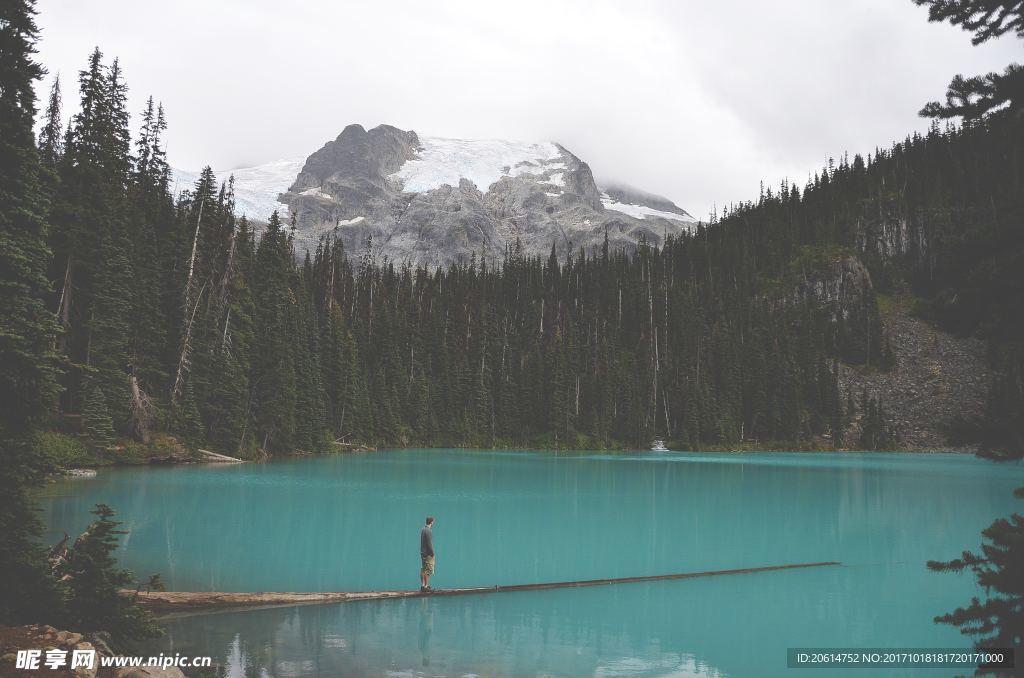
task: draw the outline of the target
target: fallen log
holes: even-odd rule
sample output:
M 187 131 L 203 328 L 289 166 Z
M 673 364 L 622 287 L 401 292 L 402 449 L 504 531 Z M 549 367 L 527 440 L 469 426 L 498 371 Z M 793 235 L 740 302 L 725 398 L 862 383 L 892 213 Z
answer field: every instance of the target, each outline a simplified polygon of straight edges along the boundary
M 198 448 L 197 452 L 204 456 L 207 461 L 217 463 L 244 463 L 244 460 L 232 457 L 211 451 Z
M 841 565 L 834 561 L 734 569 L 602 579 L 464 588 L 438 589 L 425 594 L 417 590 L 397 590 L 354 592 L 229 592 L 121 591 L 125 595 L 136 598 L 137 602 L 158 613 L 191 613 L 204 611 L 318 604 L 440 596 L 468 595 L 597 586 L 769 572 L 783 570 Z

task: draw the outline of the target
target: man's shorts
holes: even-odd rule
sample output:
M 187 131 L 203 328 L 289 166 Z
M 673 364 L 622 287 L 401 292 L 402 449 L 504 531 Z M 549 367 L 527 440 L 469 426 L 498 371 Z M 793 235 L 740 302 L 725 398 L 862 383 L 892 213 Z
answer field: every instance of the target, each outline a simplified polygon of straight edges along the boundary
M 434 570 L 435 560 L 434 556 L 421 556 L 421 571 L 428 575 L 434 575 Z

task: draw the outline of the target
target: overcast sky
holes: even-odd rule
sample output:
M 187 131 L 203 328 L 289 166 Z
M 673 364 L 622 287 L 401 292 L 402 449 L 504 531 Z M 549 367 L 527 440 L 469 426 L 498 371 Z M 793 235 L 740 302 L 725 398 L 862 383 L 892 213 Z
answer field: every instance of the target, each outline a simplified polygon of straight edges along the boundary
M 310 154 L 352 122 L 371 127 L 383 122 L 426 135 L 558 141 L 591 165 L 598 180 L 616 180 L 668 196 L 699 218 L 714 205 L 756 197 L 760 180 L 776 186 L 784 176 L 803 185 L 809 173 L 845 150 L 868 153 L 928 124 L 915 114 L 926 101 L 941 98 L 952 75 L 1002 70 L 1008 62 L 1021 59 L 1021 42 L 1011 37 L 973 48 L 967 33 L 948 25 L 927 23 L 927 11 L 908 0 L 753 0 L 679 1 L 517 0 L 513 2 L 420 0 L 383 2 L 246 0 L 39 0 L 39 59 L 51 71 L 39 88 L 44 97 L 54 74 L 61 73 L 67 116 L 77 102 L 77 75 L 95 45 L 109 58 L 119 57 L 131 91 L 130 105 L 137 114 L 149 94 L 164 103 L 169 121 L 168 150 L 172 164 L 183 169 L 240 167 Z

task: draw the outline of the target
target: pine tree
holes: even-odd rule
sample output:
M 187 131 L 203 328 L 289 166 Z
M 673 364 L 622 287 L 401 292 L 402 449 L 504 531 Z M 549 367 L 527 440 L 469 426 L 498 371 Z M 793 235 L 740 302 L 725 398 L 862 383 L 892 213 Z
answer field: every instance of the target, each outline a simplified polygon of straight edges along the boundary
M 127 316 L 128 357 L 125 368 L 130 374 L 132 385 L 131 429 L 135 438 L 148 443 L 149 427 L 139 414 L 147 414 L 153 420 L 157 400 L 149 395 L 165 392 L 169 369 L 166 363 L 168 338 L 177 334 L 168 331 L 169 319 L 165 313 L 167 292 L 164 288 L 169 282 L 167 268 L 174 269 L 174 263 L 168 262 L 167 251 L 175 252 L 177 241 L 172 235 L 178 230 L 173 213 L 173 204 L 167 188 L 165 172 L 158 161 L 163 152 L 160 139 L 162 129 L 151 96 L 143 115 L 143 124 L 136 146 L 136 153 L 128 187 L 125 223 L 130 267 L 122 273 L 125 283 L 130 273 L 130 305 Z
M 208 291 L 209 282 L 214 273 L 211 259 L 217 255 L 217 238 L 208 234 L 214 231 L 217 217 L 216 200 L 216 179 L 209 165 L 203 169 L 191 195 L 187 195 L 181 206 L 181 219 L 187 223 L 187 238 L 183 239 L 181 252 L 186 262 L 178 276 L 172 276 L 171 284 L 176 293 L 169 296 L 176 302 L 180 324 L 176 326 L 179 335 L 174 358 L 174 375 L 170 392 L 170 407 L 174 415 L 180 405 L 185 385 L 189 380 L 194 350 L 202 329 L 201 317 L 197 323 L 197 314 L 205 294 L 213 294 Z
M 90 327 L 88 360 L 96 369 L 95 386 L 103 390 L 108 400 L 116 428 L 124 428 L 128 420 L 129 391 L 127 374 L 135 289 L 127 209 L 127 193 L 130 159 L 129 152 L 128 112 L 125 106 L 127 87 L 122 79 L 118 59 L 114 62 L 104 81 L 103 111 L 106 118 L 99 122 L 104 131 L 100 148 L 103 158 L 103 175 L 101 187 L 103 193 L 102 214 L 97 215 L 100 221 L 99 243 L 102 254 L 95 266 L 95 288 Z
M 859 441 L 859 448 L 866 450 L 890 450 L 896 447 L 896 436 L 892 428 L 887 422 L 884 410 L 882 398 L 868 397 L 866 391 L 862 399 L 861 433 Z
M 927 6 L 929 10 L 929 21 L 941 22 L 948 21 L 953 25 L 974 33 L 972 44 L 977 45 L 1010 32 L 1015 32 L 1019 38 L 1024 38 L 1024 13 L 1019 2 L 1012 0 L 913 0 L 919 6 Z
M 282 231 L 279 217 L 276 210 L 271 216 L 268 226 L 261 239 L 256 257 L 256 268 L 259 272 L 254 285 L 254 299 L 256 311 L 256 349 L 253 360 L 253 380 L 256 391 L 255 420 L 260 429 L 260 446 L 265 449 L 290 450 L 295 428 L 294 414 L 296 390 L 295 353 L 292 349 L 293 310 L 294 298 L 290 285 L 291 250 Z
M 302 294 L 305 303 L 296 304 L 293 308 L 295 330 L 292 334 L 293 342 L 299 347 L 295 360 L 296 395 L 294 403 L 295 409 L 295 447 L 308 451 L 319 451 L 322 445 L 325 428 L 325 396 L 320 379 L 321 370 L 320 363 L 319 329 L 315 325 L 316 321 L 305 283 L 306 277 L 311 275 L 311 264 L 307 257 L 305 276 L 293 283 Z
M 83 428 L 87 435 L 90 446 L 101 454 L 113 446 L 115 435 L 113 422 L 103 389 L 95 385 L 87 391 L 82 411 L 82 420 Z
M 921 117 L 940 118 L 960 117 L 967 121 L 979 120 L 992 113 L 1007 110 L 1014 113 L 1024 108 L 1024 66 L 1017 64 L 1009 64 L 1002 73 L 991 72 L 981 76 L 965 77 L 959 74 L 954 77 L 947 89 L 944 102 L 935 101 L 927 103 L 920 111 Z
M 50 93 L 47 107 L 44 116 L 45 122 L 40 132 L 38 143 L 40 161 L 51 170 L 56 170 L 63 151 L 63 125 L 61 117 L 61 98 L 60 79 L 58 74 L 54 80 Z
M 136 143 L 135 172 L 137 183 L 144 184 L 151 183 L 151 156 L 153 148 L 153 138 L 156 133 L 155 127 L 156 123 L 153 96 L 147 98 L 147 104 L 142 116 L 142 122 L 139 137 Z
M 254 328 L 255 311 L 252 294 L 247 281 L 251 260 L 247 222 L 240 220 L 233 242 L 235 249 L 235 265 L 225 273 L 222 314 L 218 316 L 210 350 L 212 354 L 212 374 L 209 395 L 204 404 L 205 419 L 209 422 L 208 437 L 212 445 L 228 454 L 247 449 L 248 439 L 252 436 L 251 413 L 251 385 L 252 353 L 255 341 Z
M 58 312 L 65 329 L 62 345 L 74 367 L 97 363 L 101 387 L 106 389 L 116 423 L 120 424 L 127 414 L 121 405 L 128 402 L 128 380 L 124 378 L 125 360 L 120 333 L 129 322 L 121 306 L 130 303 L 130 268 L 117 266 L 111 259 L 120 257 L 122 265 L 130 254 L 126 197 L 129 167 L 126 90 L 117 61 L 109 68 L 103 66 L 101 53 L 97 48 L 90 56 L 87 68 L 79 73 L 81 106 L 68 128 L 60 169 L 60 189 L 53 203 L 55 268 L 63 280 L 59 294 Z M 68 374 L 64 409 L 76 410 L 83 385 L 83 370 L 76 369 Z M 106 295 L 104 310 L 96 311 L 97 293 Z M 100 351 L 96 354 L 94 332 L 98 328 L 100 335 Z
M 981 554 L 964 550 L 960 558 L 949 561 L 928 561 L 927 566 L 934 571 L 947 572 L 972 571 L 978 585 L 986 594 L 984 601 L 975 596 L 967 606 L 936 617 L 935 622 L 959 627 L 962 633 L 976 637 L 976 649 L 1014 647 L 1019 648 L 1024 640 L 1024 565 L 1024 515 L 1015 512 L 1008 517 L 998 519 L 982 532 Z M 992 390 L 989 411 L 990 427 L 994 429 L 982 452 L 982 456 L 1001 463 L 1024 460 L 1024 438 L 1019 413 L 1024 411 L 1024 400 L 1021 396 L 1021 364 L 1018 345 L 1011 345 L 1000 352 L 997 365 L 1001 368 Z M 1024 487 L 1015 489 L 1014 496 L 1024 499 Z
M 833 367 L 830 377 L 830 382 L 828 396 L 828 410 L 832 441 L 833 449 L 838 449 L 842 447 L 845 426 L 843 404 L 839 390 L 839 367 L 838 360 L 833 362 Z
M 133 269 L 129 255 L 130 245 L 122 223 L 108 223 L 109 230 L 101 240 L 105 255 L 97 270 L 88 359 L 95 370 L 95 375 L 91 380 L 94 388 L 104 392 L 116 430 L 125 430 L 129 417 L 129 405 L 130 401 L 128 368 L 131 333 L 130 320 L 133 314 Z
M 1015 115 L 1024 108 L 1024 66 L 1015 63 L 1007 66 L 1003 73 L 992 72 L 982 76 L 964 77 L 958 74 L 952 80 L 947 90 L 945 102 L 930 102 L 919 112 L 922 117 L 942 118 L 961 117 L 967 121 L 978 120 L 992 114 L 1005 111 Z M 929 21 L 947 22 L 973 33 L 972 44 L 976 45 L 1011 32 L 1024 40 L 1024 5 L 1015 0 L 914 0 L 915 4 L 929 7 Z
M 167 192 L 170 175 L 170 167 L 166 159 L 166 152 L 162 136 L 168 127 L 162 102 L 157 106 L 157 116 L 149 131 L 150 148 L 148 165 L 149 175 L 157 188 L 162 192 Z
M 371 441 L 376 439 L 370 398 L 357 343 L 351 333 L 346 333 L 343 351 L 346 359 L 346 366 L 344 380 L 344 425 L 341 435 L 352 434 L 356 440 Z
M 39 481 L 47 467 L 34 451 L 34 437 L 53 408 L 56 392 L 57 361 L 52 349 L 58 326 L 43 304 L 48 285 L 46 275 L 50 252 L 47 243 L 46 199 L 40 181 L 40 165 L 33 132 L 35 105 L 33 85 L 44 71 L 33 59 L 38 32 L 32 0 L 17 0 L 3 4 L 0 13 L 0 114 L 0 529 L 0 623 L 17 623 L 40 620 L 48 609 L 60 610 L 58 591 L 38 542 L 41 526 L 27 490 Z
M 201 413 L 199 411 L 194 390 L 192 384 L 192 380 L 187 380 L 183 388 L 179 406 L 175 409 L 173 418 L 174 430 L 180 434 L 187 447 L 194 449 L 202 444 L 205 437 Z
M 121 594 L 121 590 L 134 584 L 131 573 L 118 567 L 113 555 L 118 545 L 119 536 L 127 532 L 117 529 L 119 522 L 112 520 L 114 512 L 105 504 L 97 504 L 93 514 L 97 518 L 76 541 L 59 567 L 58 574 L 67 581 L 68 597 L 66 624 L 82 632 L 103 631 L 110 633 L 115 645 L 127 641 L 156 636 L 162 633 L 149 612 L 138 606 L 134 600 Z
M 1008 518 L 999 518 L 981 533 L 984 538 L 980 555 L 965 550 L 960 558 L 945 562 L 929 561 L 927 565 L 929 569 L 942 572 L 960 572 L 971 569 L 979 587 L 986 592 L 985 601 L 973 596 L 969 605 L 946 614 L 935 617 L 934 622 L 960 627 L 962 633 L 976 637 L 975 648 L 981 650 L 992 648 L 1019 648 L 1024 640 L 1024 586 L 1021 575 L 1024 570 L 1024 515 L 1015 512 Z M 1024 498 L 1024 488 L 1018 488 L 1014 494 L 1019 498 Z

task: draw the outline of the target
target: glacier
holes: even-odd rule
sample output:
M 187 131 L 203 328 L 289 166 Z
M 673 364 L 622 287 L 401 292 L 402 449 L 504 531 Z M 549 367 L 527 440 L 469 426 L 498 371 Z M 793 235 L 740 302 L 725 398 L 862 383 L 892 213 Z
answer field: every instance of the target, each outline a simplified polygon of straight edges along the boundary
M 399 170 L 389 176 L 401 181 L 403 191 L 411 193 L 421 193 L 439 188 L 444 185 L 457 187 L 462 179 L 467 179 L 484 193 L 504 175 L 512 177 L 527 174 L 548 178 L 548 183 L 561 186 L 561 174 L 556 171 L 567 169 L 561 161 L 561 150 L 552 142 L 530 143 L 491 139 L 453 139 L 419 136 L 421 146 L 416 157 L 405 162 Z
M 305 157 L 278 160 L 255 166 L 232 169 L 213 170 L 218 181 L 226 182 L 231 175 L 236 179 L 234 185 L 236 213 L 254 221 L 266 222 L 274 210 L 278 211 L 282 221 L 287 221 L 288 213 L 288 206 L 278 201 L 278 196 L 288 190 L 303 167 Z M 199 178 L 201 172 L 172 168 L 170 187 L 172 195 L 176 198 L 185 190 L 192 190 Z

